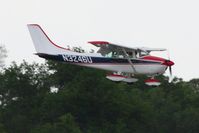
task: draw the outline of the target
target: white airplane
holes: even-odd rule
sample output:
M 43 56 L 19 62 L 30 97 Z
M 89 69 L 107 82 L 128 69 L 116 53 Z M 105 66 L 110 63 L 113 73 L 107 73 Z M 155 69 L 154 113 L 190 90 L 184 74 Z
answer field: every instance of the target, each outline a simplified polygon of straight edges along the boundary
M 107 75 L 106 78 L 113 81 L 130 83 L 137 82 L 136 75 L 146 75 L 150 78 L 144 82 L 150 86 L 158 86 L 162 83 L 153 77 L 164 73 L 167 69 L 169 67 L 170 72 L 170 76 L 172 76 L 172 72 L 171 67 L 175 63 L 170 60 L 150 55 L 150 52 L 155 51 L 164 51 L 167 49 L 157 48 L 145 48 L 147 47 L 133 48 L 111 43 L 106 41 L 93 41 L 87 42 L 99 48 L 98 53 L 79 53 L 66 48 L 61 47 L 52 42 L 48 36 L 38 24 L 29 24 L 28 27 L 30 34 L 36 50 L 38 52 L 35 54 L 42 58 L 64 62 L 77 65 L 110 71 L 113 73 Z

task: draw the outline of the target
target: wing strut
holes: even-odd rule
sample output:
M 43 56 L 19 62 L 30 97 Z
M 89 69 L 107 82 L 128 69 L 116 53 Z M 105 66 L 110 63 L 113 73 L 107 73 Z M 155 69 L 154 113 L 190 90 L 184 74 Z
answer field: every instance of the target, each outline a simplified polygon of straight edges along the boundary
M 124 53 L 124 54 L 132 68 L 133 68 L 134 72 L 137 73 L 135 68 L 129 56 L 124 48 L 122 48 L 122 50 Z

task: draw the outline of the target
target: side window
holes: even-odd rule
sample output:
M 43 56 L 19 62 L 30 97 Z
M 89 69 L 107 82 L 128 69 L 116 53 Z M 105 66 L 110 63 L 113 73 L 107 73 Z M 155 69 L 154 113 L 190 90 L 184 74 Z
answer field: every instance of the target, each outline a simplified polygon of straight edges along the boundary
M 135 51 L 135 58 L 139 58 L 140 57 L 140 53 L 137 51 Z
M 105 55 L 105 57 L 116 58 L 124 58 L 123 52 L 121 51 L 113 51 Z
M 133 52 L 127 52 L 128 56 L 131 58 L 133 58 Z
M 112 57 L 112 52 L 111 52 L 107 54 L 106 53 L 105 57 Z

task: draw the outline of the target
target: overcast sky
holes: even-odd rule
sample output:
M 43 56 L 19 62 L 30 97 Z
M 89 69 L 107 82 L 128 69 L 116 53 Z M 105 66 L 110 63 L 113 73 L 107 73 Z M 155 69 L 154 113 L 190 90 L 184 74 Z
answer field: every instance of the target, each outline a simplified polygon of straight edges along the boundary
M 194 78 L 199 78 L 199 27 L 199 0 L 59 0 L 55 1 L 45 0 L 0 0 L 0 44 L 4 44 L 9 52 L 6 64 L 8 64 L 12 61 L 15 61 L 19 63 L 24 59 L 29 62 L 41 62 L 44 60 L 32 54 L 36 52 L 35 51 L 26 25 L 32 23 L 36 23 L 42 26 L 42 27 L 53 41 L 61 46 L 65 47 L 69 45 L 73 46 L 78 45 L 89 50 L 90 45 L 85 42 L 99 39 L 133 47 L 141 47 L 168 48 L 171 58 L 175 63 L 173 70 L 175 75 L 184 79 L 187 80 Z M 162 56 L 166 56 L 164 52 Z

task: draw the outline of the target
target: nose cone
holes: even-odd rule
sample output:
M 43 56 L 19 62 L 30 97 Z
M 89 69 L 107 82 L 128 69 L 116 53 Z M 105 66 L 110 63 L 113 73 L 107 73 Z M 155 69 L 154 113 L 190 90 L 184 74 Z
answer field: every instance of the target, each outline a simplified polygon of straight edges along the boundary
M 169 66 L 173 66 L 175 63 L 174 62 L 169 60 L 165 60 L 163 63 L 163 65 Z

